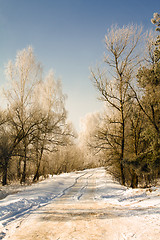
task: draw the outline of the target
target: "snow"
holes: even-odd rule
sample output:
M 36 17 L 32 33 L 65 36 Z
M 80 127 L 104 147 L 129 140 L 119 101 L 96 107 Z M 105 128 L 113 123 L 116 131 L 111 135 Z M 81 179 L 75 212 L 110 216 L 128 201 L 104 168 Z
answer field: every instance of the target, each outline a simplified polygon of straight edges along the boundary
M 118 184 L 118 183 L 113 181 L 110 176 L 103 173 L 104 179 L 98 179 L 97 182 L 97 200 L 101 201 L 102 200 L 109 203 L 113 203 L 114 202 L 115 204 L 123 206 L 128 205 L 143 207 L 146 206 L 146 207 L 159 205 L 160 207 L 160 187 L 152 187 L 148 189 L 142 189 L 138 188 L 138 189 L 127 188 Z
M 111 178 L 106 172 L 104 168 L 97 168 L 54 176 L 31 186 L 9 186 L 1 189 L 0 194 L 0 239 L 12 239 L 10 240 L 19 239 L 47 239 L 58 240 L 81 239 L 88 240 L 93 239 L 98 240 L 141 239 L 160 239 L 160 188 L 158 185 L 148 189 L 133 189 L 122 186 Z

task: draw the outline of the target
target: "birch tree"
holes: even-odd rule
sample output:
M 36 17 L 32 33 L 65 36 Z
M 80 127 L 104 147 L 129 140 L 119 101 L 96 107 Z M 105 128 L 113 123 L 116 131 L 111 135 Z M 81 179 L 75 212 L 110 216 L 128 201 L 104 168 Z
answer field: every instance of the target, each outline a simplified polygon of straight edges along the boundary
M 76 137 L 72 127 L 72 124 L 67 122 L 67 112 L 65 108 L 65 103 L 66 97 L 62 91 L 62 85 L 60 80 L 56 80 L 52 71 L 51 70 L 44 80 L 42 77 L 42 68 L 40 63 L 36 59 L 33 53 L 33 49 L 30 47 L 18 52 L 14 62 L 9 61 L 6 67 L 6 72 L 9 82 L 9 86 L 5 93 L 7 101 L 7 121 L 6 126 L 0 129 L 1 134 L 0 135 L 1 144 L 0 158 L 3 164 L 3 183 L 7 185 L 7 172 L 10 162 L 13 156 L 17 157 L 17 174 L 21 179 L 21 183 L 25 183 L 27 175 L 26 175 L 29 168 L 34 172 L 34 181 L 39 179 L 41 165 L 43 158 L 45 152 L 45 157 L 50 152 L 57 151 L 59 146 L 65 146 L 72 143 L 72 137 Z M 9 136 L 9 139 L 4 138 L 5 134 Z
M 34 86 L 41 80 L 42 76 L 42 69 L 40 63 L 36 59 L 33 53 L 33 49 L 29 46 L 28 48 L 18 52 L 16 57 L 15 62 L 9 61 L 6 67 L 6 75 L 9 81 L 10 86 L 6 92 L 5 90 L 5 95 L 8 101 L 8 117 L 9 123 L 14 133 L 14 138 L 9 150 L 8 154 L 8 158 L 11 158 L 13 152 L 19 143 L 23 143 L 23 170 L 21 182 L 25 182 L 26 176 L 27 154 L 27 148 L 30 142 L 30 133 L 34 131 L 35 126 L 37 123 L 31 121 L 34 114 L 31 110 L 32 101 L 32 97 Z
M 34 156 L 34 159 L 36 167 L 35 174 L 33 179 L 34 181 L 39 179 L 40 169 L 43 156 L 45 152 L 51 152 L 56 151 L 58 146 L 62 146 L 67 144 L 69 141 L 69 137 L 73 136 L 72 131 L 68 126 L 67 121 L 67 113 L 65 107 L 65 102 L 66 96 L 63 94 L 60 80 L 56 80 L 52 71 L 50 71 L 46 78 L 44 82 L 42 82 L 35 88 L 34 97 L 34 112 L 39 113 L 34 115 L 35 121 L 36 123 L 37 119 L 43 119 L 40 123 L 36 125 L 36 129 L 33 134 L 33 139 L 32 144 Z

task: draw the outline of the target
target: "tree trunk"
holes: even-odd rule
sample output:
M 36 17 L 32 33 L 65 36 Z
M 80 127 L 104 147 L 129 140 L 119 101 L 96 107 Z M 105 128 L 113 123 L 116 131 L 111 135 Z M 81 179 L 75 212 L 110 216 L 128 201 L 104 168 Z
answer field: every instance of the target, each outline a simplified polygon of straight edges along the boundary
M 33 181 L 34 182 L 39 180 L 39 174 L 40 164 L 38 164 L 37 167 L 36 172 L 34 176 Z
M 20 157 L 19 160 L 17 164 L 17 178 L 20 179 L 21 177 L 21 163 L 22 159 Z
M 132 189 L 133 188 L 137 188 L 138 186 L 138 175 L 134 172 L 136 171 L 133 171 L 132 175 L 131 184 Z
M 121 175 L 121 180 L 123 185 L 125 185 L 125 181 L 124 166 L 124 146 L 125 142 L 124 139 L 125 141 L 124 130 L 124 126 L 125 126 L 123 118 L 123 110 L 122 113 L 122 134 L 121 149 L 120 163 Z
M 8 169 L 8 165 L 9 159 L 7 158 L 4 159 L 3 172 L 2 183 L 3 187 L 5 185 L 7 185 L 7 177 Z
M 121 173 L 121 177 L 122 185 L 125 185 L 125 180 L 124 169 L 122 161 L 120 165 Z
M 38 147 L 37 150 L 37 167 L 36 172 L 34 176 L 33 181 L 36 181 L 37 180 L 38 182 L 39 178 L 39 171 L 40 167 L 43 154 L 44 148 L 42 145 L 39 158 L 38 155 Z
M 24 162 L 23 171 L 21 180 L 21 184 L 26 182 L 26 173 L 27 159 L 27 150 L 25 146 L 25 151 Z
M 26 159 L 24 159 L 23 174 L 22 172 L 21 184 L 24 183 L 25 183 L 26 179 Z

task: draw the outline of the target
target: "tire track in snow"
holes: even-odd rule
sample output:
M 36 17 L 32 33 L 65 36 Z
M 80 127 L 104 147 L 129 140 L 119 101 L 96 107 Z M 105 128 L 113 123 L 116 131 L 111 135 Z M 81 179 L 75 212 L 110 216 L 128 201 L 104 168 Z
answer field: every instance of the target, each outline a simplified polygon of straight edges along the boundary
M 85 192 L 85 191 L 87 188 L 89 184 L 89 178 L 91 178 L 94 174 L 95 173 L 92 174 L 88 177 L 85 185 L 81 188 L 80 193 L 80 195 L 76 198 L 79 200 L 84 196 Z
M 2 221 L 3 226 L 8 225 L 6 224 L 14 220 L 15 220 L 20 217 L 27 214 L 32 211 L 36 210 L 38 208 L 46 205 L 52 201 L 56 199 L 61 198 L 67 191 L 73 187 L 74 187 L 78 180 L 80 178 L 87 174 L 89 172 L 86 172 L 74 179 L 74 183 L 68 187 L 64 189 L 58 194 L 57 195 L 47 199 L 49 201 L 42 203 L 43 199 L 38 199 L 37 202 L 35 200 L 31 201 L 31 199 L 29 203 L 28 203 L 27 199 L 23 198 L 18 201 L 17 200 L 17 204 L 19 204 L 19 202 L 26 204 L 26 208 L 20 209 L 18 209 L 15 213 L 14 211 L 8 214 L 3 217 L 0 218 L 0 221 Z M 39 200 L 39 205 L 38 203 Z M 45 201 L 45 199 L 43 200 Z
M 62 193 L 60 193 L 57 197 L 56 195 L 55 201 L 63 200 L 63 197 L 67 196 L 67 195 L 71 189 L 72 192 L 72 190 L 76 185 L 77 184 L 79 179 L 83 177 L 87 174 L 89 173 L 87 172 L 83 174 L 76 178 L 74 183 L 70 186 L 63 190 Z
M 79 179 L 82 178 L 89 173 L 88 171 L 86 172 L 84 174 L 84 172 L 79 176 L 72 180 L 74 181 L 73 184 L 72 184 L 64 189 L 59 193 L 56 195 L 52 195 L 46 198 L 40 197 L 37 200 L 33 199 L 33 200 L 22 198 L 17 201 L 17 205 L 26 205 L 26 207 L 20 208 L 16 207 L 18 208 L 14 210 L 8 214 L 0 218 L 1 223 L 3 227 L 2 233 L 1 231 L 0 233 L 0 239 L 3 239 L 4 235 L 5 236 L 8 229 L 8 227 L 7 226 L 11 224 L 16 221 L 17 221 L 16 227 L 17 229 L 26 217 L 27 217 L 33 212 L 39 208 L 43 206 L 43 207 L 47 205 L 53 201 L 56 202 L 57 200 L 57 202 L 65 196 L 69 190 L 73 189 L 76 184 L 77 184 Z M 88 178 L 90 175 L 87 177 Z
M 88 185 L 89 179 L 90 178 L 94 175 L 94 173 L 86 172 L 86 173 L 82 175 L 75 179 L 75 181 L 73 185 L 64 190 L 62 194 L 55 199 L 55 202 L 59 203 L 63 201 L 63 202 L 74 201 L 72 200 L 77 200 L 79 201 L 84 194 L 85 190 L 86 189 Z M 87 175 L 89 176 L 85 177 L 83 176 Z

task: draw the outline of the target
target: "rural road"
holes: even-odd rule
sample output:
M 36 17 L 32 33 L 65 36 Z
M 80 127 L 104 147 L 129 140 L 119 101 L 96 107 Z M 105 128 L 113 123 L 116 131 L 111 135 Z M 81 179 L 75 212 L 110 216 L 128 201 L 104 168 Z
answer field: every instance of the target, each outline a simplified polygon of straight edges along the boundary
M 8 230 L 5 240 L 80 240 L 122 240 L 139 239 L 141 240 L 158 239 L 160 232 L 155 229 L 155 224 L 150 224 L 150 228 L 145 228 L 149 220 L 147 216 L 137 216 L 131 206 L 122 207 L 110 202 L 108 203 L 96 200 L 97 190 L 97 185 L 105 171 L 101 169 L 92 169 L 94 170 L 85 171 L 77 177 L 73 179 L 72 183 L 66 188 L 50 203 L 31 212 L 29 215 L 22 219 L 15 222 L 15 227 Z M 110 198 L 112 194 L 112 184 L 108 185 L 110 193 Z

